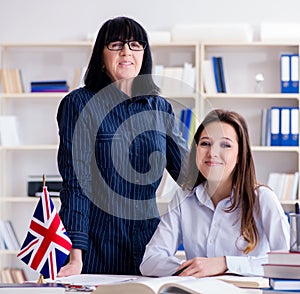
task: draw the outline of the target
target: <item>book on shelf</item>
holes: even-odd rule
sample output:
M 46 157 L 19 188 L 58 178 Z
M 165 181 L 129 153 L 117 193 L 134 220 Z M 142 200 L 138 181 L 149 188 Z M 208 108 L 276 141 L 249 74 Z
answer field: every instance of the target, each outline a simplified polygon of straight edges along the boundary
M 0 231 L 1 245 L 2 249 L 13 250 L 19 250 L 20 246 L 20 244 L 18 240 L 12 224 L 11 221 L 7 220 L 0 220 Z
M 31 87 L 31 92 L 67 92 L 69 89 L 69 87 L 66 80 L 50 80 L 48 81 L 33 81 L 30 83 Z
M 5 146 L 19 146 L 20 144 L 19 132 L 18 131 L 17 117 L 12 115 L 0 115 L 0 145 Z
M 161 89 L 163 93 L 170 95 L 189 95 L 195 92 L 196 72 L 195 67 L 191 64 L 185 62 L 183 66 L 177 66 L 167 67 L 163 65 L 155 65 L 153 68 L 153 78 L 155 82 Z
M 283 173 L 271 172 L 269 175 L 267 184 L 276 194 L 279 200 L 296 200 L 297 196 L 298 188 L 299 176 L 299 172 L 291 173 Z
M 0 69 L 0 79 L 3 93 L 23 93 L 24 91 L 24 87 L 21 73 L 20 69 L 14 68 L 12 69 Z
M 203 81 L 204 87 L 204 91 L 209 95 L 213 95 L 217 93 L 217 89 L 214 74 L 214 70 L 212 60 L 204 60 L 203 62 L 202 69 Z
M 1 279 L 2 283 L 23 283 L 27 280 L 26 277 L 24 270 L 20 268 L 3 268 L 1 272 Z
M 220 57 L 213 56 L 212 59 L 214 73 L 216 88 L 218 93 L 225 93 L 227 92 L 226 87 L 226 85 L 224 73 L 223 59 L 224 58 Z
M 76 69 L 74 75 L 71 89 L 75 89 L 84 86 L 84 76 L 87 69 L 87 66 L 84 67 Z
M 93 293 L 98 294 L 111 294 L 115 293 L 130 294 L 139 293 L 148 294 L 171 293 L 184 293 L 199 294 L 228 293 L 233 294 L 244 293 L 244 290 L 235 286 L 231 284 L 220 280 L 209 278 L 202 278 L 198 279 L 193 277 L 176 277 L 151 278 L 142 277 L 131 281 L 118 283 L 108 284 L 101 285 L 101 287 L 97 287 Z

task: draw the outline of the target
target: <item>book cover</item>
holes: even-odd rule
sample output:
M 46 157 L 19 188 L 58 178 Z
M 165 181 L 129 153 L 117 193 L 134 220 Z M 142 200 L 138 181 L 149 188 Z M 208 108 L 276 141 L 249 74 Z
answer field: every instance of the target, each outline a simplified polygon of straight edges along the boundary
M 296 265 L 285 264 L 263 264 L 264 276 L 267 277 L 272 278 L 291 279 L 300 279 L 300 264 Z
M 280 251 L 270 251 L 272 252 L 268 252 L 268 262 L 269 264 L 286 265 L 300 265 L 300 252 Z
M 276 290 L 299 290 L 300 293 L 300 280 L 292 279 L 286 279 L 270 278 L 269 281 L 271 287 Z

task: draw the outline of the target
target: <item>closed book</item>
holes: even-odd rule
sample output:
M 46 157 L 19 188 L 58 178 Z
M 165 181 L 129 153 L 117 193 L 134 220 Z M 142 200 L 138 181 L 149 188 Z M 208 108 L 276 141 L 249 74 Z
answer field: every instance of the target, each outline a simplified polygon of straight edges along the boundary
M 53 283 L 40 284 L 36 283 L 20 283 L 16 284 L 6 283 L 1 283 L 0 286 L 0 294 L 12 294 L 10 293 L 19 294 L 17 293 L 24 294 L 31 294 L 35 293 L 40 294 L 61 294 L 65 293 L 65 286 L 61 284 Z
M 300 292 L 300 280 L 294 279 L 286 279 L 270 278 L 269 281 L 270 286 L 274 289 L 277 290 L 299 290 Z
M 296 265 L 292 265 L 286 264 L 285 265 L 281 264 L 272 264 L 268 263 L 270 264 L 263 264 L 264 276 L 267 277 L 272 278 L 291 279 L 300 279 L 300 264 Z
M 300 252 L 280 251 L 270 251 L 272 252 L 268 252 L 268 262 L 269 264 L 288 265 L 300 265 Z

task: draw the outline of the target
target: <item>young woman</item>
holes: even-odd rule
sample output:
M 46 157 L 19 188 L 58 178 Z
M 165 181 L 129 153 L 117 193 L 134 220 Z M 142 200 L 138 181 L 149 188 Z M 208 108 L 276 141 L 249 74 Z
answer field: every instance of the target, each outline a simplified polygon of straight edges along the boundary
M 171 105 L 163 98 L 158 95 L 158 88 L 151 78 L 152 62 L 151 53 L 146 32 L 135 20 L 125 17 L 118 17 L 106 21 L 99 31 L 85 77 L 85 86 L 71 92 L 61 101 L 57 116 L 60 140 L 58 155 L 58 165 L 63 181 L 63 188 L 60 193 L 61 205 L 60 216 L 73 244 L 68 264 L 61 268 L 58 276 L 65 276 L 82 273 L 129 274 L 140 274 L 139 268 L 145 248 L 159 223 L 159 215 L 156 204 L 156 192 L 165 167 L 175 180 L 179 180 L 183 161 L 188 148 L 179 131 Z
M 188 166 L 189 174 L 185 189 L 180 189 L 170 204 L 169 213 L 163 216 L 157 230 L 147 246 L 140 268 L 143 275 L 156 276 L 164 276 L 171 275 L 180 270 L 183 277 L 187 275 L 198 277 L 217 275 L 228 271 L 240 274 L 263 274 L 261 264 L 266 262 L 266 253 L 271 250 L 289 250 L 289 223 L 275 193 L 269 188 L 257 183 L 246 122 L 238 113 L 222 110 L 213 110 L 206 117 L 199 127 L 195 135 Z M 182 263 L 175 255 L 179 244 L 183 244 L 187 259 Z

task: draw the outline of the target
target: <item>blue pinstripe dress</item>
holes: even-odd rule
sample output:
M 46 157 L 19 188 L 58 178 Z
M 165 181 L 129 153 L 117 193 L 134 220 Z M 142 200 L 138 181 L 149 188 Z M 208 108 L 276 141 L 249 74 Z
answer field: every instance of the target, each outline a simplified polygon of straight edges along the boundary
M 155 198 L 155 193 L 161 179 L 165 166 L 174 179 L 178 179 L 186 152 L 187 148 L 175 121 L 171 105 L 163 98 L 159 96 L 142 96 L 131 99 L 112 85 L 108 90 L 103 90 L 98 93 L 94 93 L 84 87 L 73 91 L 63 98 L 59 106 L 57 117 L 60 141 L 58 153 L 58 165 L 63 181 L 63 188 L 60 193 L 61 207 L 59 214 L 75 248 L 83 249 L 83 273 L 130 274 L 140 274 L 139 268 L 146 245 L 157 227 L 159 219 Z

